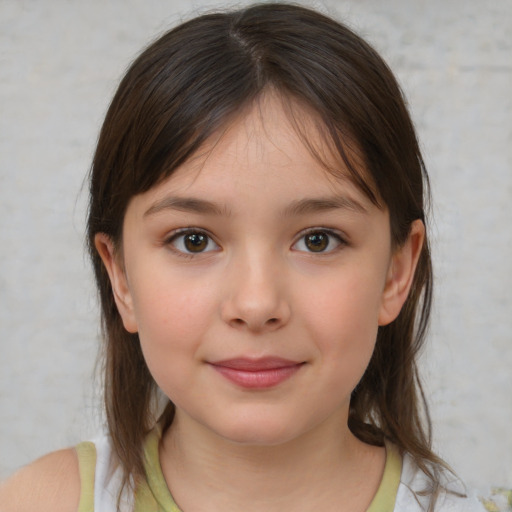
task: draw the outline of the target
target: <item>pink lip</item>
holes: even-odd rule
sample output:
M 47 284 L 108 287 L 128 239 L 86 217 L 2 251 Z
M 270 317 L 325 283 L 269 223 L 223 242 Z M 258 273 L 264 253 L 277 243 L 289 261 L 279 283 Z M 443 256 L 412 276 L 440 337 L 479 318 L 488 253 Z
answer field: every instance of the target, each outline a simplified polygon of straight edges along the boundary
M 241 387 L 253 389 L 262 389 L 276 386 L 289 378 L 300 369 L 303 363 L 275 357 L 266 357 L 257 359 L 243 358 L 238 358 L 210 363 L 215 370 L 219 372 L 222 376 Z

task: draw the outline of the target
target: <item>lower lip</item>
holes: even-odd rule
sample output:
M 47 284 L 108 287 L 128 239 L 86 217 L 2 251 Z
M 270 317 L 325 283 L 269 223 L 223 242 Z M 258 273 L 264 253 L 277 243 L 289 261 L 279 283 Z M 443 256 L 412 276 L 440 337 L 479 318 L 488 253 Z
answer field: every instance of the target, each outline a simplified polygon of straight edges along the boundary
M 214 369 L 219 372 L 222 376 L 241 387 L 251 389 L 265 389 L 277 386 L 291 377 L 301 368 L 302 364 L 299 364 L 290 366 L 252 371 L 248 371 L 230 368 L 229 367 L 213 365 Z

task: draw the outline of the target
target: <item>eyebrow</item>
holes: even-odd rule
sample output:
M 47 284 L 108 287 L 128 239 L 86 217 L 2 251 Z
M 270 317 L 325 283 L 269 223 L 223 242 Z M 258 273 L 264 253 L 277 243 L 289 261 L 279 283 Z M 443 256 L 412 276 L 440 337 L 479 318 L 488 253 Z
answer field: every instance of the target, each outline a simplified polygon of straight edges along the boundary
M 227 214 L 226 209 L 212 202 L 206 200 L 186 197 L 168 196 L 155 203 L 144 213 L 144 217 L 152 215 L 168 209 L 194 213 L 220 215 Z
M 369 212 L 367 210 L 362 204 L 356 200 L 347 196 L 338 196 L 332 196 L 320 198 L 308 198 L 295 201 L 290 204 L 285 210 L 285 215 L 289 216 L 306 214 L 339 209 L 344 209 L 365 214 Z

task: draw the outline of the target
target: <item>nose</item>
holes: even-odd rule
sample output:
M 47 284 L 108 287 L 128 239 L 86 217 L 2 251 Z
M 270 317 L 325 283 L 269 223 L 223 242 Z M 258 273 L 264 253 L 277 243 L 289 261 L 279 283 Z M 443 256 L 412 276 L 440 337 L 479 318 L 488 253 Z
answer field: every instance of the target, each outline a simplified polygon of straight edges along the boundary
M 260 257 L 253 257 L 231 262 L 232 269 L 227 278 L 226 294 L 222 306 L 222 317 L 224 321 L 234 328 L 260 333 L 278 330 L 288 323 L 291 311 L 289 301 L 287 300 L 283 274 L 275 259 Z

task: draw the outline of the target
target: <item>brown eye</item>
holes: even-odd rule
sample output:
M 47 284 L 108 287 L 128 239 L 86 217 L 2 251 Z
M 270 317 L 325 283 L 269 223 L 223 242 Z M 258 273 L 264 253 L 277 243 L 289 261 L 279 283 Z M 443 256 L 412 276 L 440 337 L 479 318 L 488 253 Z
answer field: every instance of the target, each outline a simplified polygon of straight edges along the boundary
M 220 249 L 219 247 L 208 234 L 202 231 L 190 230 L 182 230 L 172 236 L 168 242 L 177 252 L 186 255 L 198 254 L 213 251 Z
M 304 237 L 304 241 L 307 248 L 312 252 L 322 252 L 328 247 L 329 243 L 329 234 L 322 232 L 316 232 L 308 234 Z
M 333 230 L 323 229 L 311 229 L 300 237 L 294 244 L 292 247 L 293 250 L 310 253 L 329 253 L 347 244 L 340 234 Z

